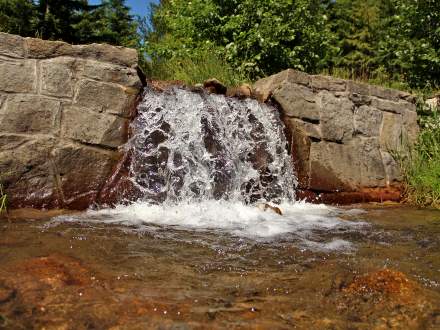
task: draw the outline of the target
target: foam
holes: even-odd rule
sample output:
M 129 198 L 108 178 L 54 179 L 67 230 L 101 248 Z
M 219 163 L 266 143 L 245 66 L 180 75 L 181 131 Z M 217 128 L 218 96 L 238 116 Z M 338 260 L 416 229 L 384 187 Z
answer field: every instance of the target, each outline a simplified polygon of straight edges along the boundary
M 367 224 L 362 222 L 342 220 L 338 215 L 345 211 L 324 205 L 315 205 L 302 202 L 290 203 L 284 203 L 279 206 L 284 215 L 279 215 L 271 211 L 263 211 L 255 206 L 234 202 L 210 200 L 196 203 L 184 203 L 172 205 L 153 205 L 143 202 L 137 202 L 127 206 L 120 205 L 113 209 L 91 210 L 79 215 L 57 217 L 51 223 L 71 221 L 93 222 L 126 226 L 143 232 L 154 230 L 158 228 L 170 230 L 187 230 L 197 232 L 221 233 L 236 237 L 259 241 L 274 241 L 282 239 L 294 239 L 299 246 L 315 250 L 348 250 L 352 248 L 351 243 L 338 237 L 339 232 L 343 231 L 358 230 Z M 325 239 L 321 238 L 323 234 L 327 235 Z

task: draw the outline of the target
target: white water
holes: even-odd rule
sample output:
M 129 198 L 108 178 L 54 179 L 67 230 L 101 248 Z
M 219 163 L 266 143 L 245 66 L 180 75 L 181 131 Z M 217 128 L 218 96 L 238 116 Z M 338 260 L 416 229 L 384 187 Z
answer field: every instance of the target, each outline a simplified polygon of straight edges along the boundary
M 270 201 L 293 200 L 296 181 L 289 155 L 278 110 L 251 99 L 239 100 L 218 95 L 191 92 L 183 89 L 174 88 L 162 93 L 147 89 L 142 102 L 138 108 L 138 115 L 132 126 L 134 135 L 127 145 L 127 151 L 133 155 L 130 175 L 142 201 L 161 203 L 197 202 L 215 199 L 220 199 L 247 203 L 261 201 Z
M 368 225 L 363 222 L 342 220 L 339 216 L 347 212 L 339 209 L 323 205 L 316 205 L 304 202 L 286 203 L 279 205 L 284 215 L 279 215 L 271 211 L 262 211 L 258 207 L 237 202 L 209 200 L 195 203 L 183 203 L 172 205 L 153 205 L 146 202 L 137 202 L 126 206 L 120 205 L 113 209 L 90 210 L 84 214 L 58 217 L 51 223 L 70 222 L 104 223 L 118 226 L 129 227 L 133 231 L 141 233 L 153 233 L 161 229 L 166 229 L 170 231 L 188 230 L 201 233 L 216 234 L 226 234 L 230 236 L 264 242 L 272 242 L 280 240 L 292 240 L 298 247 L 321 251 L 349 251 L 353 249 L 351 242 L 340 238 L 340 235 L 361 230 Z
M 294 201 L 296 180 L 278 112 L 273 108 L 249 99 L 240 101 L 222 96 L 191 92 L 176 88 L 164 93 L 146 90 L 135 121 L 132 126 L 133 136 L 125 148 L 133 157 L 129 175 L 136 190 L 136 200 L 130 200 L 114 208 L 88 212 L 78 216 L 65 216 L 56 218 L 55 222 L 66 221 L 83 221 L 122 225 L 140 232 L 156 232 L 165 228 L 169 231 L 189 230 L 195 232 L 214 233 L 259 241 L 290 240 L 301 247 L 316 250 L 350 250 L 352 246 L 350 242 L 341 238 L 341 234 L 362 229 L 364 223 L 343 220 L 338 217 L 342 211 L 331 207 Z M 279 215 L 271 211 L 263 211 L 254 205 L 258 203 L 276 202 L 284 215 Z

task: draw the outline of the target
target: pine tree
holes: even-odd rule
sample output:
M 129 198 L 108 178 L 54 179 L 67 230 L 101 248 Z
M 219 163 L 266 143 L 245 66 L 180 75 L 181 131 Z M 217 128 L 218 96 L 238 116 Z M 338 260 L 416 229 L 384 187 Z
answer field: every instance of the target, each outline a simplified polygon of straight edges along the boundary
M 81 22 L 84 14 L 94 9 L 94 6 L 89 6 L 87 0 L 39 0 L 37 7 L 39 19 L 38 32 L 42 39 L 61 40 L 72 43 L 80 43 L 82 40 L 78 37 L 75 26 Z
M 329 4 L 330 23 L 330 27 L 334 35 L 335 44 L 337 51 L 334 57 L 331 61 L 332 66 L 345 69 L 349 71 L 352 78 L 362 77 L 367 78 L 377 66 L 376 60 L 376 47 L 378 40 L 381 17 L 381 0 L 339 0 Z
M 129 14 L 130 8 L 125 5 L 125 0 L 103 0 L 102 3 L 91 16 L 95 20 L 93 38 L 100 41 L 115 45 L 119 45 L 129 47 L 138 47 L 137 24 L 133 16 Z
M 0 31 L 8 33 L 17 34 L 24 36 L 35 36 L 35 25 L 37 22 L 36 12 L 35 7 L 32 0 L 0 0 Z

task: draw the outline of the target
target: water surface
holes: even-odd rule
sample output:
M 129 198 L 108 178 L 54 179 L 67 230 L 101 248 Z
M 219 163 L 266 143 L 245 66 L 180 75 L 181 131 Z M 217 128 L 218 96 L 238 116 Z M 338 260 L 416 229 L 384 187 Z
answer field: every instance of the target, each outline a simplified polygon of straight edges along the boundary
M 58 216 L 40 214 L 22 213 L 19 218 L 3 219 L 0 226 L 0 327 L 8 329 L 156 329 L 211 329 L 215 328 L 306 329 L 436 329 L 440 328 L 440 212 L 402 207 L 378 207 L 364 206 L 341 209 L 303 204 L 282 206 L 284 216 L 261 211 L 251 207 L 215 202 L 214 205 L 183 205 L 175 209 L 140 204 L 108 210 Z

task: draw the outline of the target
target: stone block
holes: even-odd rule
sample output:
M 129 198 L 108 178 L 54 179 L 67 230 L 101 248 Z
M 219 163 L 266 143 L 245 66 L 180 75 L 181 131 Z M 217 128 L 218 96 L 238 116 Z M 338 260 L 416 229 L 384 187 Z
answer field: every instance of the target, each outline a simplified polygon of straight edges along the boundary
M 80 72 L 84 77 L 102 81 L 114 83 L 129 87 L 132 87 L 141 90 L 142 84 L 137 73 L 136 69 L 112 64 L 106 63 L 90 60 L 82 60 L 80 66 Z
M 0 133 L 0 172 L 2 175 L 2 181 L 9 199 L 11 207 L 33 207 L 37 208 L 46 207 L 54 207 L 53 201 L 57 198 L 54 194 L 54 179 L 50 161 L 50 153 L 56 142 L 54 138 L 34 138 L 30 136 L 20 136 Z
M 279 73 L 259 80 L 253 85 L 253 89 L 255 94 L 261 102 L 266 102 L 272 95 L 273 91 L 280 87 L 282 82 L 286 80 L 287 78 L 288 71 L 286 70 Z
M 365 95 L 354 93 L 349 93 L 348 97 L 355 105 L 359 107 L 363 105 L 370 105 L 371 103 L 371 97 L 367 95 Z
M 397 102 L 388 100 L 380 99 L 373 97 L 371 100 L 371 106 L 375 107 L 381 110 L 398 114 L 400 114 L 406 110 L 411 111 L 415 111 L 416 109 L 414 104 L 408 102 L 402 101 Z
M 383 113 L 375 108 L 364 105 L 355 110 L 354 117 L 354 123 L 355 133 L 361 134 L 370 137 L 378 137 L 380 134 L 381 125 L 382 123 Z
M 352 138 L 354 130 L 353 123 L 353 116 L 354 104 L 349 99 L 336 97 L 332 94 L 325 91 L 319 93 L 320 126 L 323 139 L 331 141 L 344 142 Z
M 291 69 L 288 69 L 284 71 L 286 75 L 286 78 L 287 82 L 297 84 L 308 86 L 310 85 L 312 77 L 306 73 L 299 71 Z
M 273 92 L 273 99 L 278 102 L 282 108 L 283 114 L 290 117 L 303 118 L 316 121 L 319 121 L 320 118 L 318 105 L 316 103 L 316 96 L 310 88 L 292 83 L 283 82 L 280 87 Z
M 374 85 L 370 85 L 370 95 L 373 96 L 384 99 L 398 101 L 400 98 L 401 92 L 398 90 L 391 89 L 378 86 Z
M 392 183 L 400 182 L 402 181 L 402 177 L 401 170 L 399 165 L 394 159 L 390 153 L 385 151 L 381 151 L 382 158 L 386 174 L 386 185 L 388 186 L 394 184 Z
M 323 90 L 336 91 L 340 92 L 346 90 L 346 81 L 344 80 L 326 76 L 317 75 L 311 77 L 311 87 L 318 90 Z
M 104 112 L 121 116 L 129 117 L 132 109 L 134 105 L 137 94 L 136 90 L 128 88 L 118 85 L 109 83 L 99 82 L 91 80 L 81 80 L 78 85 L 76 95 L 74 100 L 74 104 L 80 107 L 92 109 L 98 112 Z
M 63 201 L 66 206 L 80 209 L 86 207 L 96 200 L 97 195 L 104 184 L 110 176 L 113 168 L 117 162 L 120 156 L 117 152 L 108 151 L 82 145 L 71 143 L 64 143 L 56 146 L 52 154 L 55 174 L 58 179 L 59 190 L 62 191 Z
M 73 97 L 75 81 L 74 76 L 74 69 L 75 59 L 71 58 L 61 57 L 53 59 L 41 61 L 40 67 L 41 77 L 41 93 L 47 95 L 59 97 Z
M 386 174 L 380 150 L 380 143 L 378 138 L 361 138 L 356 139 L 351 142 L 354 154 L 357 155 L 360 167 L 360 183 L 362 187 L 371 188 L 380 187 L 384 187 L 386 182 Z
M 17 133 L 25 133 L 56 134 L 59 129 L 60 101 L 36 95 L 30 95 L 16 94 L 9 96 L 2 110 L 2 113 L 0 117 L 0 129 L 2 132 Z
M 382 126 L 380 136 L 380 143 L 382 151 L 397 151 L 401 149 L 403 140 L 403 133 L 402 129 L 403 127 L 403 123 L 402 116 L 399 114 L 384 112 Z
M 62 137 L 80 141 L 84 143 L 98 145 L 110 148 L 117 148 L 126 142 L 128 124 L 128 120 L 116 116 L 103 113 L 97 113 L 86 108 L 82 108 L 74 106 L 66 106 L 63 111 L 62 127 L 61 132 Z
M 349 80 L 348 82 L 347 80 L 347 91 L 350 93 L 355 93 L 361 95 L 370 95 L 370 85 Z
M 341 144 L 324 141 L 317 143 L 312 143 L 310 149 L 310 189 L 318 191 L 326 191 L 330 192 L 345 191 L 356 191 L 360 186 L 361 179 L 360 176 L 360 161 L 357 154 L 351 144 Z
M 138 55 L 135 49 L 113 46 L 105 44 L 73 45 L 58 41 L 50 41 L 32 38 L 26 38 L 25 41 L 27 49 L 27 56 L 30 58 L 41 59 L 58 57 L 62 56 L 66 56 L 90 59 L 131 67 L 135 67 L 138 62 Z
M 5 33 L 0 32 L 0 55 L 9 57 L 18 58 L 24 58 L 25 55 L 24 40 L 22 37 Z
M 355 191 L 360 188 L 381 187 L 385 187 L 385 179 L 386 175 L 380 151 L 380 144 L 377 138 L 357 138 L 350 141 L 346 144 L 341 144 L 324 141 L 317 143 L 312 143 L 310 151 L 310 189 L 320 191 Z
M 295 172 L 298 182 L 298 189 L 309 189 L 310 168 L 309 159 L 311 140 L 304 131 L 297 125 L 295 123 L 292 118 L 284 117 L 284 123 L 286 127 L 286 133 L 291 156 L 294 167 Z
M 417 113 L 414 111 L 409 111 L 407 110 L 402 112 L 402 116 L 403 128 L 405 142 L 409 143 L 411 145 L 415 143 L 419 134 L 420 130 L 417 120 Z
M 296 130 L 302 131 L 305 136 L 317 139 L 321 139 L 321 133 L 319 125 L 307 122 L 305 122 L 299 119 L 286 117 L 284 121 L 288 127 L 294 128 Z
M 12 92 L 19 93 L 31 93 L 35 92 L 36 88 L 37 81 L 36 68 L 36 60 L 26 60 L 10 62 L 8 61 L 0 61 L 0 91 Z

